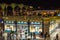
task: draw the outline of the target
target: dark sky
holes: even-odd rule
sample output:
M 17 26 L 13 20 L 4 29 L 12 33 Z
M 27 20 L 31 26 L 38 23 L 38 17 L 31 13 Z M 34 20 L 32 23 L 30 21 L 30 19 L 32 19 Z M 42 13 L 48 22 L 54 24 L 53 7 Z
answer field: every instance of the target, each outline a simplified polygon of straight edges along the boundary
M 39 7 L 43 8 L 48 8 L 46 9 L 55 8 L 60 8 L 60 7 L 59 3 L 60 5 L 60 1 L 56 0 L 0 0 L 0 3 L 18 3 L 16 4 L 22 3 L 26 5 L 31 5 L 35 7 L 41 6 Z

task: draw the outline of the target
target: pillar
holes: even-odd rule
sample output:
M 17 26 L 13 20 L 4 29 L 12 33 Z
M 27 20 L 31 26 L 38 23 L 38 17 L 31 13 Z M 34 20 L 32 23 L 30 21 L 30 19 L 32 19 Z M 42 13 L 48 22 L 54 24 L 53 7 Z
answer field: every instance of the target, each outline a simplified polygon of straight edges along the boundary
M 16 29 L 16 35 L 17 33 L 17 21 L 14 21 Z
M 44 21 L 44 35 L 47 31 L 48 35 L 49 33 L 50 22 L 48 21 Z
M 50 23 L 49 19 L 50 18 L 44 20 L 44 34 L 46 34 L 47 33 L 46 39 L 44 40 L 48 39 L 46 40 L 50 40 L 50 36 L 49 31 Z M 44 36 L 45 36 L 46 35 L 44 35 Z

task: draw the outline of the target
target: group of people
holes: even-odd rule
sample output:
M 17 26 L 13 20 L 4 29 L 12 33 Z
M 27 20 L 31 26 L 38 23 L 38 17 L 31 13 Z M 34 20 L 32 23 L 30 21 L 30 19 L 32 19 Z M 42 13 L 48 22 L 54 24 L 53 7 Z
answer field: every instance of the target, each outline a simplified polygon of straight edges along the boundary
M 50 35 L 46 32 L 44 35 L 44 40 L 50 40 Z
M 14 34 L 8 33 L 7 36 L 7 40 L 16 40 L 16 34 Z

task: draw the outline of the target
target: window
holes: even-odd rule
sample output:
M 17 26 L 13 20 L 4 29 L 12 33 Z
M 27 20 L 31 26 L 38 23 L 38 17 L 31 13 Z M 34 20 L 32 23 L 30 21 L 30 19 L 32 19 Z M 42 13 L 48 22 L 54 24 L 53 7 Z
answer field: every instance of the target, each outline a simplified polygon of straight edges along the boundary
M 11 23 L 11 24 L 15 22 L 13 21 L 5 21 L 5 23 Z
M 17 23 L 21 23 L 19 20 Z
M 3 16 L 3 11 L 1 7 L 0 8 L 0 16 Z
M 36 12 L 34 12 L 33 15 L 36 15 Z
M 12 23 L 10 20 L 9 23 Z
M 14 21 L 10 21 L 10 23 L 14 23 Z
M 57 15 L 60 16 L 60 13 Z
M 19 16 L 20 14 L 20 10 L 19 6 L 17 6 L 14 8 L 14 12 L 13 15 L 15 16 Z
M 54 24 L 54 21 L 51 21 L 50 24 Z
M 27 24 L 27 22 L 24 22 L 24 24 Z
M 13 16 L 13 10 L 11 6 L 8 6 L 7 9 L 7 16 Z
M 8 23 L 10 22 L 6 21 L 4 22 Z
M 42 16 L 42 14 L 40 13 L 38 13 L 38 16 Z
M 54 16 L 57 16 L 57 13 L 55 11 Z
M 31 22 L 31 24 L 40 24 L 40 22 Z

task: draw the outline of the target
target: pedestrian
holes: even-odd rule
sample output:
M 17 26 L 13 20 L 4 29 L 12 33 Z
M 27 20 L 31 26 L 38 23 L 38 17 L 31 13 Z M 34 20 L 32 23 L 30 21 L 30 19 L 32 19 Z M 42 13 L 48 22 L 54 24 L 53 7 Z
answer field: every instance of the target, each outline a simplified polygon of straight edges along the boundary
M 32 38 L 32 32 L 31 34 L 31 40 Z
M 11 40 L 11 34 L 9 32 L 7 35 L 7 40 Z
M 33 35 L 33 39 L 36 39 L 36 36 L 34 32 Z
M 45 35 L 45 40 L 46 40 L 47 36 L 47 32 L 43 35 Z
M 56 40 L 58 40 L 58 33 L 56 36 Z
M 43 33 L 41 31 L 41 37 L 43 37 Z
M 16 34 L 14 34 L 13 38 L 14 36 L 14 40 L 16 40 Z

